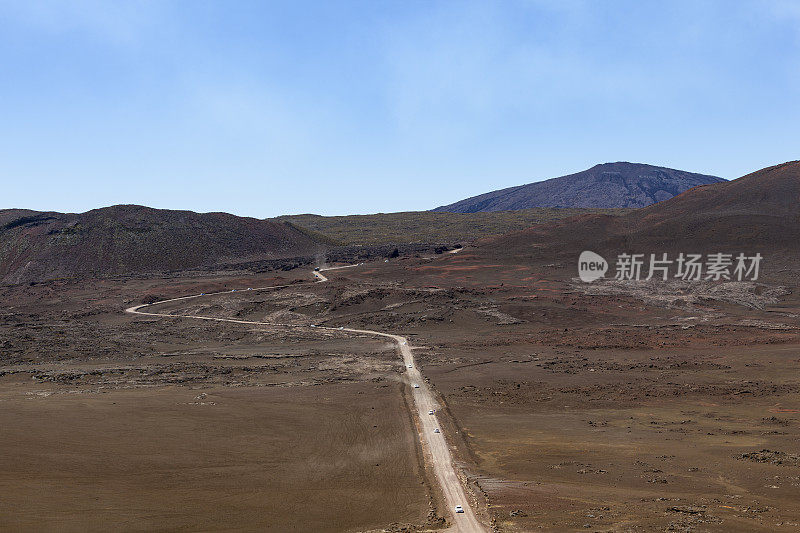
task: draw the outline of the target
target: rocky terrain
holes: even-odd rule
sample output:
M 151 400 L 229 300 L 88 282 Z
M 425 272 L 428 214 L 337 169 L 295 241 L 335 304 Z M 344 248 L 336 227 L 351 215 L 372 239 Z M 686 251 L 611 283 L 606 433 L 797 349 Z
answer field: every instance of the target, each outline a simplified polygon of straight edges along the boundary
M 794 287 L 731 288 L 715 293 L 706 284 L 682 300 L 650 297 L 651 291 L 588 291 L 536 267 L 481 259 L 471 248 L 458 253 L 403 256 L 330 273 L 330 283 L 312 284 L 307 268 L 259 275 L 228 273 L 89 282 L 63 280 L 2 288 L 6 308 L 0 324 L 4 361 L 0 371 L 0 401 L 6 406 L 0 443 L 6 451 L 0 485 L 9 496 L 0 507 L 21 524 L 40 524 L 42 507 L 53 522 L 74 529 L 145 524 L 229 527 L 345 531 L 423 529 L 438 526 L 443 512 L 419 458 L 399 376 L 403 367 L 393 348 L 382 340 L 332 331 L 197 322 L 183 319 L 132 317 L 121 312 L 129 305 L 189 294 L 274 285 L 290 285 L 275 291 L 238 291 L 152 307 L 153 311 L 310 325 L 364 327 L 408 335 L 419 365 L 445 407 L 439 415 L 484 518 L 497 531 L 643 529 L 698 531 L 793 531 L 800 522 L 797 507 L 800 383 L 796 378 L 800 340 L 800 307 Z M 686 287 L 665 285 L 657 294 L 686 293 Z M 61 442 L 59 453 L 44 452 L 51 442 Z
M 0 211 L 0 282 L 17 283 L 67 277 L 88 277 L 183 270 L 251 261 L 313 255 L 324 249 L 325 240 L 286 223 L 239 217 L 223 213 L 200 214 L 188 211 L 159 210 L 140 206 L 114 206 L 77 214 L 70 214 L 11 209 Z
M 593 250 L 610 259 L 621 253 L 743 253 L 764 255 L 764 275 L 797 283 L 800 272 L 800 162 L 794 161 L 760 170 L 732 181 L 698 187 L 669 200 L 616 217 L 601 215 L 588 215 L 547 225 L 539 225 L 500 237 L 484 239 L 476 247 L 477 253 L 488 258 L 504 257 L 508 260 L 545 264 L 573 275 L 578 255 L 583 250 Z
M 432 489 L 426 478 L 400 377 L 404 366 L 390 343 L 365 337 L 273 327 L 253 327 L 130 317 L 120 311 L 131 302 L 251 285 L 291 285 L 275 294 L 243 292 L 210 299 L 192 311 L 223 316 L 302 318 L 296 309 L 329 306 L 306 271 L 243 277 L 228 274 L 119 280 L 63 280 L 3 287 L 0 292 L 4 305 L 0 319 L 0 419 L 6 430 L 0 433 L 0 488 L 5 495 L 0 504 L 0 529 L 87 531 L 142 529 L 253 529 L 275 531 L 363 531 L 436 524 Z
M 327 272 L 329 283 L 312 283 L 311 263 L 258 261 L 214 269 L 83 279 L 66 279 L 0 286 L 0 417 L 5 431 L 0 432 L 0 529 L 256 529 L 278 531 L 425 531 L 444 527 L 447 515 L 420 450 L 397 350 L 384 340 L 338 330 L 339 326 L 378 330 L 407 336 L 419 368 L 443 406 L 436 414 L 481 519 L 494 531 L 796 531 L 800 524 L 800 379 L 800 308 L 796 240 L 798 163 L 786 163 L 725 183 L 708 185 L 659 204 L 618 217 L 588 215 L 482 241 L 451 254 L 431 247 L 387 248 L 355 267 Z M 577 281 L 577 255 L 584 245 L 604 252 L 664 246 L 669 250 L 717 251 L 720 246 L 764 253 L 764 277 L 756 281 Z M 299 328 L 128 315 L 124 308 L 200 292 L 218 294 L 152 305 L 157 312 L 294 324 Z M 355 245 L 338 259 L 348 262 L 366 249 Z
M 725 182 L 722 178 L 643 164 L 623 162 L 598 164 L 587 170 L 569 175 L 486 193 L 433 209 L 438 212 L 469 213 L 516 210 L 540 207 L 575 208 L 639 208 L 669 199 L 693 187 L 712 183 Z
M 328 261 L 360 261 L 387 257 L 396 251 L 405 255 L 448 250 L 459 244 L 581 214 L 622 214 L 624 210 L 540 209 L 515 212 L 466 215 L 447 213 L 418 212 L 330 217 L 311 215 L 286 216 L 263 220 L 218 213 L 160 210 L 137 206 L 115 206 L 78 214 L 70 214 L 14 209 L 0 210 L 0 284 L 39 282 L 54 279 L 90 278 L 152 274 L 164 272 L 208 271 L 237 269 L 253 271 L 294 268 L 301 265 L 318 265 Z

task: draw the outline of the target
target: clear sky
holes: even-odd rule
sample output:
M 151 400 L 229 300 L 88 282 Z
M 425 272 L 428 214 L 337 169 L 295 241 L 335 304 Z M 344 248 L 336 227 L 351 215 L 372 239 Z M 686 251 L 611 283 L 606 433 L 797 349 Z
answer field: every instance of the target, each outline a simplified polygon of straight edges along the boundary
M 293 213 L 348 214 L 428 209 L 483 192 L 574 172 L 607 161 L 634 161 L 733 178 L 766 166 L 800 157 L 800 2 L 786 1 L 499 0 L 482 2 L 458 1 L 191 1 L 176 2 L 0 0 L 0 206 L 76 212 L 119 203 L 265 217 Z

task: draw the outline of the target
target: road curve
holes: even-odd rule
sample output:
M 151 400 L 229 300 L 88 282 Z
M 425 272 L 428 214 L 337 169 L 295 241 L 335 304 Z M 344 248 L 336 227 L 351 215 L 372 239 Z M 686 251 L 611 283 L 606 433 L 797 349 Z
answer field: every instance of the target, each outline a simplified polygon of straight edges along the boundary
M 453 525 L 446 531 L 464 533 L 486 533 L 486 529 L 477 518 L 473 507 L 457 474 L 450 450 L 443 433 L 434 433 L 439 427 L 436 413 L 439 407 L 431 390 L 416 365 L 411 347 L 405 337 L 398 335 L 371 330 L 314 326 L 318 330 L 338 331 L 376 336 L 392 339 L 396 344 L 402 356 L 405 368 L 405 377 L 410 385 L 419 423 L 421 443 L 440 487 Z M 252 321 L 194 315 L 182 315 L 146 312 L 141 309 L 154 305 L 198 298 L 203 296 L 226 294 L 237 290 L 187 296 L 134 306 L 126 309 L 127 313 L 150 316 L 173 318 L 186 318 L 251 325 L 279 326 L 298 328 L 310 328 L 311 326 Z M 329 281 L 320 271 L 336 270 L 360 265 L 347 265 L 316 270 L 312 273 L 319 283 Z M 296 285 L 281 285 L 244 290 L 255 291 L 283 288 Z M 454 513 L 456 505 L 462 506 L 464 513 Z

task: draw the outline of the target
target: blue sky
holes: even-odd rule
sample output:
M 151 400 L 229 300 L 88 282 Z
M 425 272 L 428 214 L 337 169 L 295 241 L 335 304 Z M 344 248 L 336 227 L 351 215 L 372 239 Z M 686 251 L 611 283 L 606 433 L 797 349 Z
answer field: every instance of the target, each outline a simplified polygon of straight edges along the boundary
M 225 211 L 259 218 L 289 213 L 348 214 L 428 209 L 482 192 L 579 171 L 606 161 L 636 161 L 733 178 L 772 164 L 800 158 L 800 1 L 539 1 L 451 2 L 427 1 L 145 2 L 0 0 L 0 206 L 77 212 L 122 202 L 200 211 Z

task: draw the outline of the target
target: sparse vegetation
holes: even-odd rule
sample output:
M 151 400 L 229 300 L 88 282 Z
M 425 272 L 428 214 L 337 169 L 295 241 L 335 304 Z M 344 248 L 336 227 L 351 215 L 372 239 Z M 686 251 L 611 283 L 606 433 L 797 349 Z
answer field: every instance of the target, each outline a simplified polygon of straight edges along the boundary
M 626 209 L 578 209 L 556 208 L 536 208 L 516 211 L 488 212 L 481 213 L 413 212 L 385 213 L 366 215 L 332 216 L 328 217 L 310 214 L 281 216 L 276 220 L 287 221 L 297 227 L 326 236 L 342 245 L 365 245 L 395 243 L 445 243 L 466 242 L 481 238 L 523 229 L 536 224 L 551 222 L 582 214 L 597 213 L 620 215 L 630 211 Z

